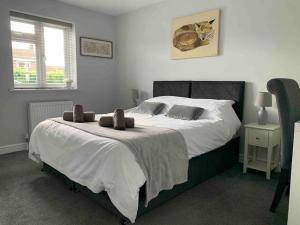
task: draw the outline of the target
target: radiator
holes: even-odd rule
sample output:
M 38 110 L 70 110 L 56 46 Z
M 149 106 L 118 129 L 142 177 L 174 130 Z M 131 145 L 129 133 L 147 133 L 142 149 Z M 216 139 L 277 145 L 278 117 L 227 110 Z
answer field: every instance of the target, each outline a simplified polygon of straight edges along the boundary
M 45 120 L 49 118 L 52 118 L 62 116 L 63 112 L 66 111 L 72 110 L 73 105 L 73 101 L 58 101 L 56 102 L 33 102 L 29 103 L 28 111 L 29 123 L 29 134 L 32 134 L 31 133 L 36 126 L 36 125 Z

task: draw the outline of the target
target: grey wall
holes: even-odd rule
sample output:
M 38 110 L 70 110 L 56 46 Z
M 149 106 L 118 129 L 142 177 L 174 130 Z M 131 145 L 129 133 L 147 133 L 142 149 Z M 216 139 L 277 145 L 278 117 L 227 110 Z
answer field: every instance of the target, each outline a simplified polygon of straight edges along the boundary
M 71 6 L 66 5 L 52 0 L 0 0 L 0 146 L 2 146 L 24 142 L 23 136 L 27 131 L 27 103 L 33 101 L 70 100 L 84 105 L 86 109 L 93 110 L 97 112 L 110 112 L 115 106 L 116 99 L 113 88 L 115 81 L 114 59 L 107 59 L 84 57 L 79 55 L 79 36 L 85 36 L 115 41 L 115 18 L 104 14 L 97 13 Z M 72 22 L 75 24 L 76 31 L 77 51 L 77 63 L 78 83 L 79 91 L 52 91 L 10 92 L 9 89 L 13 86 L 12 71 L 11 42 L 10 38 L 9 13 L 10 9 L 31 13 L 47 17 L 51 17 Z
M 221 0 L 169 0 L 117 18 L 117 69 L 119 89 L 119 105 L 128 106 L 132 104 L 130 98 L 130 88 L 138 88 L 152 96 L 152 80 L 243 80 L 247 81 L 245 116 L 245 122 L 256 120 L 257 108 L 252 105 L 257 91 L 266 91 L 266 82 L 273 77 L 286 77 L 293 78 L 300 82 L 300 22 L 299 18 L 300 6 L 300 1 L 292 0 Z M 215 8 L 221 8 L 220 56 L 203 58 L 179 60 L 170 60 L 170 54 L 171 36 L 170 29 L 172 18 L 193 14 Z M 271 121 L 277 121 L 277 116 L 274 109 L 269 109 L 271 116 Z

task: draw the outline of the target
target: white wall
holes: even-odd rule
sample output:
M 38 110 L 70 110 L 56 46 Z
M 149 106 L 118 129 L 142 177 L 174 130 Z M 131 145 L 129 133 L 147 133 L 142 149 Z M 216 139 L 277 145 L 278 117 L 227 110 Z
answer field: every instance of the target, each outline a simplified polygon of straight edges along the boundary
M 71 6 L 51 0 L 0 0 L 0 99 L 0 149 L 8 150 L 8 147 L 1 148 L 1 146 L 11 145 L 13 149 L 24 145 L 13 145 L 16 144 L 24 142 L 23 136 L 27 131 L 27 103 L 33 101 L 70 100 L 84 105 L 86 109 L 98 112 L 110 112 L 115 106 L 116 96 L 112 88 L 115 83 L 115 70 L 114 59 L 105 59 L 79 56 L 79 36 L 85 36 L 115 41 L 115 18 L 111 16 L 90 11 Z M 9 92 L 9 88 L 13 86 L 12 71 L 11 42 L 10 37 L 9 11 L 10 9 L 68 21 L 74 23 L 76 28 L 78 85 L 79 91 L 70 92 L 58 91 Z
M 286 77 L 295 79 L 300 83 L 300 22 L 299 18 L 300 6 L 300 1 L 294 0 L 203 0 L 169 0 L 117 18 L 117 68 L 119 91 L 119 105 L 128 106 L 132 104 L 130 98 L 130 88 L 138 88 L 152 96 L 152 81 L 157 80 L 243 80 L 247 82 L 246 95 L 245 122 L 257 120 L 257 108 L 252 105 L 257 91 L 266 91 L 266 82 L 273 77 Z M 171 36 L 170 31 L 172 18 L 193 14 L 215 8 L 221 8 L 220 56 L 203 58 L 179 60 L 170 60 L 170 54 Z M 271 121 L 277 121 L 277 116 L 274 108 L 271 113 Z

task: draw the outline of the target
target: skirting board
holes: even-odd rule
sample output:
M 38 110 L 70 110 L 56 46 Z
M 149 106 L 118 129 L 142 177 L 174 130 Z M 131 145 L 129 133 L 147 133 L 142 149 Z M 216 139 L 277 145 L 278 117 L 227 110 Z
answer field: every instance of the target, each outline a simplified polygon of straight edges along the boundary
M 21 151 L 26 150 L 28 150 L 28 143 L 17 143 L 19 144 L 15 144 L 4 146 L 0 146 L 0 155 L 9 153 Z

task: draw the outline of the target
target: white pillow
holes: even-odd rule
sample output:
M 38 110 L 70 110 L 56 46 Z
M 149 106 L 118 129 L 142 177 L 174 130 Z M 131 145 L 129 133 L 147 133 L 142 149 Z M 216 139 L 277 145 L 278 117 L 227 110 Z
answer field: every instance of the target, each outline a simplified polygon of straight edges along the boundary
M 166 105 L 165 109 L 161 112 L 165 114 L 172 106 L 176 104 L 178 105 L 182 105 L 200 107 L 205 109 L 204 113 L 201 116 L 201 118 L 212 118 L 219 117 L 223 107 L 231 106 L 231 109 L 234 102 L 233 100 L 226 100 L 206 99 L 195 99 L 182 97 L 170 96 L 158 96 L 160 97 L 155 97 L 147 100 L 145 101 L 152 102 L 158 102 L 165 103 Z
M 167 113 L 170 108 L 175 104 L 191 106 L 199 107 L 204 108 L 204 112 L 199 119 L 204 119 L 223 120 L 225 127 L 231 127 L 231 132 L 235 133 L 239 129 L 241 125 L 241 121 L 239 119 L 232 106 L 235 102 L 232 100 L 227 100 L 205 99 L 196 99 L 180 97 L 170 96 L 160 96 L 159 97 L 155 97 L 145 101 L 154 102 L 158 102 L 165 103 L 166 107 L 162 113 Z

